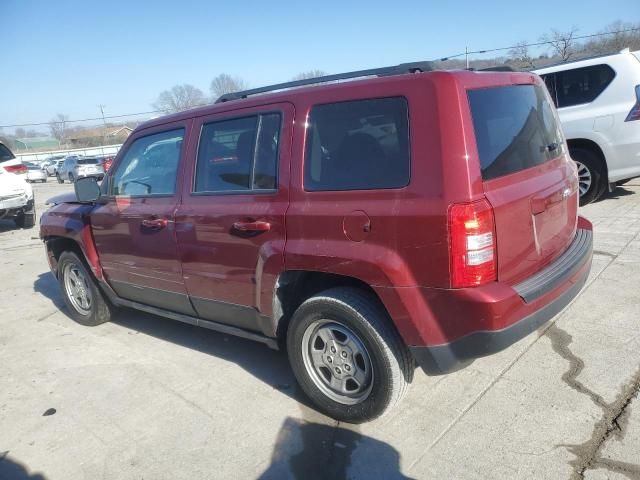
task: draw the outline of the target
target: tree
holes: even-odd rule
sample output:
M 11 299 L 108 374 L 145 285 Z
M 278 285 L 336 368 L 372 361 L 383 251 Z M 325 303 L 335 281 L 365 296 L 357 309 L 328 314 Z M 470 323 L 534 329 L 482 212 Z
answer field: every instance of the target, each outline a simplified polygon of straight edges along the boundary
M 15 134 L 16 138 L 23 138 L 26 136 L 26 132 L 24 128 L 20 127 L 15 129 Z
M 308 79 L 318 77 L 325 76 L 328 74 L 327 73 L 321 70 L 314 69 L 314 70 L 305 71 L 300 73 L 296 75 L 291 79 L 294 81 Z
M 248 89 L 248 83 L 239 77 L 232 77 L 226 73 L 222 73 L 213 79 L 211 83 L 210 88 L 213 97 L 216 99 L 225 94 Z
M 547 42 L 555 55 L 561 57 L 562 61 L 566 61 L 575 53 L 576 41 L 575 37 L 578 31 L 577 25 L 570 28 L 572 29 L 565 32 L 561 32 L 555 29 L 552 29 L 550 34 L 546 34 L 539 38 L 541 42 Z
M 170 90 L 166 90 L 160 93 L 155 103 L 152 105 L 154 109 L 167 113 L 174 113 L 190 109 L 207 103 L 204 93 L 193 85 L 187 84 L 173 86 Z
M 59 143 L 63 143 L 65 136 L 65 125 L 68 120 L 68 115 L 58 113 L 49 123 L 50 133 L 51 131 L 51 136 L 57 139 Z
M 528 47 L 526 41 L 521 41 L 516 44 L 510 51 L 509 49 L 509 54 L 514 61 L 520 66 L 524 68 L 531 69 L 535 68 L 535 63 L 533 57 L 530 56 Z

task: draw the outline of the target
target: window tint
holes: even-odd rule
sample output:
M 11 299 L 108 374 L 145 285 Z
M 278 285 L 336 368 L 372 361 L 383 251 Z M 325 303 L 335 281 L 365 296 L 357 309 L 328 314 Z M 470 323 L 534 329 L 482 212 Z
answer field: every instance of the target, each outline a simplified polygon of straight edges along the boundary
M 468 93 L 483 179 L 487 180 L 529 168 L 556 157 L 560 154 L 562 146 L 562 138 L 556 116 L 543 88 L 532 85 L 519 85 L 472 90 Z
M 11 151 L 4 145 L 0 143 L 0 162 L 11 160 L 15 158 Z
M 266 114 L 209 123 L 203 126 L 198 152 L 195 186 L 195 192 L 212 192 L 266 189 L 275 189 L 281 116 L 277 113 Z
M 81 165 L 92 164 L 96 164 L 98 163 L 98 159 L 94 158 L 86 158 L 82 159 L 78 159 L 77 161 L 77 164 Z
M 610 66 L 604 64 L 556 72 L 542 76 L 554 102 L 558 108 L 588 103 L 596 99 L 612 81 L 616 74 Z
M 111 182 L 111 191 L 113 195 L 140 195 L 171 194 L 175 193 L 177 171 L 184 134 L 184 129 L 178 129 L 138 138 L 131 144 L 118 165 Z
M 408 111 L 407 101 L 403 98 L 384 98 L 319 105 L 312 108 L 308 121 L 304 172 L 306 189 L 312 191 L 400 188 L 409 184 L 410 169 Z

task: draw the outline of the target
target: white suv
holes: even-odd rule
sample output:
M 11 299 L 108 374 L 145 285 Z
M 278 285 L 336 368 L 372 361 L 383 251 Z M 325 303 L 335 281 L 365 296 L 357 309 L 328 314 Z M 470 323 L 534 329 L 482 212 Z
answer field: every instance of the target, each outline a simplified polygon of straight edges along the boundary
M 533 71 L 543 78 L 556 105 L 571 155 L 578 167 L 581 205 L 587 204 L 601 196 L 606 190 L 615 184 L 640 176 L 640 51 L 632 52 L 626 49 L 619 53 L 574 61 L 546 67 Z

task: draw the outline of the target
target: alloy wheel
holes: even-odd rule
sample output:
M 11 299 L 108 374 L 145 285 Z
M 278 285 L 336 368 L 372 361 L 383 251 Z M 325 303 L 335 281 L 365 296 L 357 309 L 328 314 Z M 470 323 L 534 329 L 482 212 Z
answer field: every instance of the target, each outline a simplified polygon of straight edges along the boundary
M 92 293 L 90 283 L 82 269 L 73 263 L 67 263 L 63 271 L 63 275 L 65 290 L 70 302 L 77 312 L 83 315 L 90 315 L 92 306 Z
M 590 188 L 592 184 L 592 176 L 591 172 L 588 167 L 584 164 L 580 162 L 576 161 L 578 171 L 579 189 L 580 196 L 585 195 Z

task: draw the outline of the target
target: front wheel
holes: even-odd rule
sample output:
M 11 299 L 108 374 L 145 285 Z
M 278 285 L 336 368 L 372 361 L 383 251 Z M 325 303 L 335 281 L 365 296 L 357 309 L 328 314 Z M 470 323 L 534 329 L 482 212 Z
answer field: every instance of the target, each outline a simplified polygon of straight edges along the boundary
M 293 315 L 287 334 L 287 347 L 290 364 L 301 387 L 320 411 L 338 420 L 353 423 L 361 423 L 379 417 L 400 401 L 413 377 L 415 366 L 410 354 L 378 299 L 371 293 L 352 288 L 333 288 L 307 299 Z
M 35 209 L 29 213 L 23 213 L 16 217 L 14 221 L 17 227 L 26 229 L 34 227 L 36 222 L 36 214 Z
M 578 172 L 580 203 L 581 206 L 586 205 L 596 200 L 603 195 L 606 189 L 606 175 L 602 164 L 599 158 L 592 151 L 580 148 L 575 148 L 570 150 L 570 155 L 576 164 Z
M 86 326 L 96 326 L 111 320 L 112 307 L 104 296 L 83 260 L 74 252 L 66 251 L 61 254 L 58 263 L 58 279 L 69 314 L 77 322 Z

